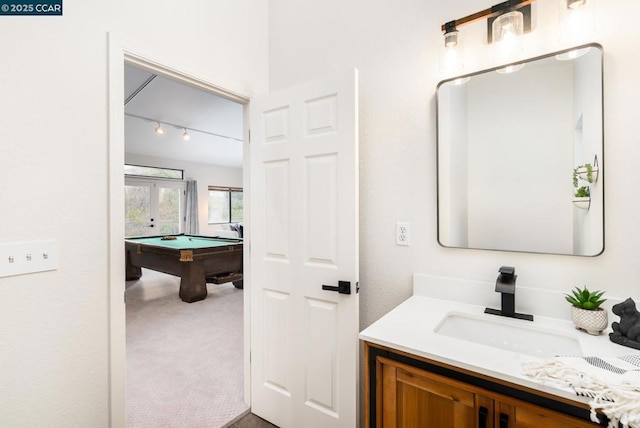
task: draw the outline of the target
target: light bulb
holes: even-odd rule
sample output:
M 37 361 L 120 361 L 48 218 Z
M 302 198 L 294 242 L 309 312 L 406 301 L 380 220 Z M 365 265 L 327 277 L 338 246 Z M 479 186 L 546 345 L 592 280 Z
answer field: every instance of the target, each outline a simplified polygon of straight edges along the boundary
M 155 128 L 155 132 L 159 135 L 163 135 L 165 131 L 164 130 L 161 126 L 159 122 L 157 122 L 157 127 Z
M 501 62 L 512 61 L 519 56 L 522 50 L 522 37 L 524 29 L 524 17 L 521 11 L 511 11 L 497 17 L 492 24 L 492 39 L 495 46 L 497 59 Z
M 185 127 L 183 134 L 183 139 L 184 141 L 188 141 L 190 139 L 190 135 L 187 131 Z
M 455 30 L 456 31 L 451 31 L 444 34 L 444 41 L 445 47 L 449 48 L 457 46 L 458 43 L 459 31 Z
M 446 75 L 450 75 L 459 73 L 464 68 L 462 47 L 460 33 L 455 29 L 445 33 L 443 36 L 444 40 L 440 49 L 440 72 Z
M 559 14 L 559 27 L 560 31 L 559 40 L 562 44 L 573 45 L 583 43 L 589 41 L 593 36 L 595 29 L 595 0 L 561 0 Z

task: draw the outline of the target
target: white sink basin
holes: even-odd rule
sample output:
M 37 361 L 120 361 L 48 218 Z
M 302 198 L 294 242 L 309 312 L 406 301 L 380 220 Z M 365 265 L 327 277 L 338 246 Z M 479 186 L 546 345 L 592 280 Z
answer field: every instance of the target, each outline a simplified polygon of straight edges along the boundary
M 449 312 L 434 329 L 435 333 L 480 344 L 542 358 L 548 358 L 556 356 L 582 356 L 582 350 L 577 339 L 570 334 L 539 327 L 530 321 L 520 320 L 490 315 L 475 315 L 458 312 Z

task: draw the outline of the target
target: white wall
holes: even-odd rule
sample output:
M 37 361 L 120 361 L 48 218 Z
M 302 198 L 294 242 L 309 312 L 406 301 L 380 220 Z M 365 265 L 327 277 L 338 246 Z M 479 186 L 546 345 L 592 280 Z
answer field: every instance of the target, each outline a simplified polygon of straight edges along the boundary
M 148 0 L 66 0 L 63 17 L 3 17 L 0 29 L 1 62 L 0 76 L 0 243 L 55 237 L 59 245 L 59 267 L 57 271 L 0 279 L 0 427 L 106 427 L 109 423 L 109 344 L 108 295 L 107 118 L 107 31 L 114 31 L 123 42 L 164 61 L 174 68 L 247 95 L 267 91 L 267 0 L 161 2 Z
M 481 10 L 491 5 L 485 0 L 452 0 L 348 1 L 301 2 L 297 0 L 270 0 L 270 47 L 269 76 L 272 89 L 313 78 L 337 67 L 356 66 L 360 72 L 360 209 L 361 327 L 367 326 L 411 294 L 411 275 L 416 272 L 493 281 L 500 265 L 516 266 L 519 285 L 565 290 L 581 284 L 607 289 L 611 295 L 640 298 L 637 243 L 640 239 L 637 212 L 640 208 L 640 186 L 636 186 L 636 165 L 640 158 L 640 132 L 637 126 L 637 101 L 640 97 L 640 60 L 632 53 L 640 49 L 640 33 L 634 20 L 640 9 L 640 3 L 634 0 L 602 1 L 598 3 L 598 33 L 593 39 L 603 44 L 605 52 L 605 79 L 606 247 L 604 255 L 594 258 L 441 248 L 436 241 L 435 110 L 434 93 L 439 79 L 437 54 L 441 38 L 440 27 L 443 23 Z M 525 56 L 530 57 L 564 48 L 558 44 L 558 3 L 554 0 L 538 0 L 534 5 L 537 22 L 535 31 L 526 36 Z M 466 73 L 495 66 L 484 42 L 485 22 L 460 27 L 466 43 Z M 394 225 L 398 220 L 411 222 L 411 247 L 395 246 Z
M 220 229 L 221 225 L 208 225 L 208 186 L 238 187 L 243 188 L 243 169 L 239 168 L 227 167 L 162 158 L 141 155 L 129 153 L 125 153 L 125 162 L 129 164 L 179 169 L 184 170 L 184 180 L 195 179 L 198 185 L 199 225 L 199 233 L 205 235 L 215 235 L 215 231 Z

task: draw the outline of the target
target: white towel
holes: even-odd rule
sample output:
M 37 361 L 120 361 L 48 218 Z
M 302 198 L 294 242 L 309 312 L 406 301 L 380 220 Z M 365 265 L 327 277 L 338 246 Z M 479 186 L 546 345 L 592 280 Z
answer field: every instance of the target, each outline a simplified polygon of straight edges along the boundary
M 588 397 L 591 410 L 591 419 L 597 423 L 596 410 L 601 410 L 609 419 L 609 428 L 617 428 L 619 423 L 626 428 L 640 428 L 640 356 L 634 355 L 614 357 L 557 357 L 540 362 L 523 363 L 523 374 L 544 383 L 572 388 L 577 395 Z

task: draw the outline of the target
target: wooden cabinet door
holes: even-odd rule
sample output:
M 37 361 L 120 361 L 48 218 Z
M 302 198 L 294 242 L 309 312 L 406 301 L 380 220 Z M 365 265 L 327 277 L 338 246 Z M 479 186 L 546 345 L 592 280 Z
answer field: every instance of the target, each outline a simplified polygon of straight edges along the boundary
M 492 428 L 493 400 L 484 397 L 465 388 L 465 384 L 385 359 L 381 359 L 382 380 L 378 384 L 378 397 L 382 405 L 378 406 L 377 426 L 387 428 L 473 428 L 477 427 Z
M 520 402 L 513 406 L 515 419 L 515 424 L 506 425 L 510 428 L 537 428 L 541 427 L 548 428 L 593 428 L 599 425 L 576 418 L 548 409 L 524 402 Z
M 526 401 L 438 374 L 380 355 L 375 355 L 373 360 L 369 360 L 370 346 L 365 342 L 365 372 L 369 373 L 369 364 L 375 364 L 374 377 L 366 377 L 365 386 L 365 398 L 367 402 L 367 410 L 365 414 L 365 426 L 380 428 L 595 428 L 599 425 L 586 420 L 530 403 Z

